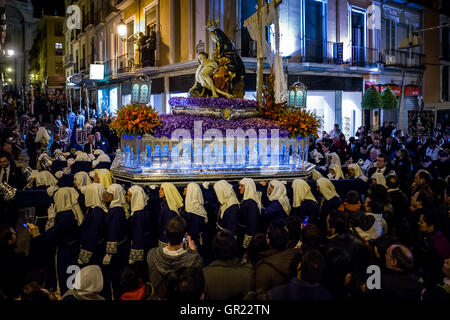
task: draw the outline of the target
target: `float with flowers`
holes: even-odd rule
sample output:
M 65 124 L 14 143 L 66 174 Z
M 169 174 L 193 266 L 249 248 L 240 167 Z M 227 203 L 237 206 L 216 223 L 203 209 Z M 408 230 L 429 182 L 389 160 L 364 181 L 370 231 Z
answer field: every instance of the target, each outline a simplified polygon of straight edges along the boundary
M 307 162 L 309 136 L 316 136 L 321 121 L 313 114 L 295 105 L 299 98 L 296 94 L 284 102 L 276 103 L 273 72 L 266 79 L 263 93 L 264 99 L 260 104 L 255 100 L 243 99 L 243 72 L 238 68 L 243 68 L 243 64 L 231 43 L 224 44 L 227 40 L 219 29 L 213 29 L 212 33 L 217 41 L 215 60 L 208 59 L 206 54 L 199 56 L 199 66 L 196 73 L 196 81 L 189 93 L 189 97 L 172 97 L 169 102 L 173 114 L 159 114 L 150 106 L 142 104 L 131 104 L 121 108 L 116 119 L 111 125 L 121 138 L 120 154 L 116 155 L 119 160 L 113 171 L 116 178 L 121 181 L 142 184 L 153 182 L 168 181 L 183 183 L 187 181 L 207 181 L 240 179 L 244 176 L 256 179 L 267 179 L 273 176 L 287 178 L 308 177 L 315 166 Z

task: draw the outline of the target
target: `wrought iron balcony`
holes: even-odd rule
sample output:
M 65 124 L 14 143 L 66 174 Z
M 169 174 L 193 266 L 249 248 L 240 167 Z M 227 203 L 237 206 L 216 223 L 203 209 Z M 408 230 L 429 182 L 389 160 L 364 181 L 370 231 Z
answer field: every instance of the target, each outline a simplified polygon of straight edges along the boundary
M 117 72 L 118 74 L 123 73 L 130 72 L 135 70 L 135 59 L 134 52 L 117 57 Z

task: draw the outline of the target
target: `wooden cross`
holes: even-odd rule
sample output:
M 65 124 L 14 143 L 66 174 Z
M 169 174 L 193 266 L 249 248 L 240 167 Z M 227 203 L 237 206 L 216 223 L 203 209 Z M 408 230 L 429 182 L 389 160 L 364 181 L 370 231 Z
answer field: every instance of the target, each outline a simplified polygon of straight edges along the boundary
M 263 58 L 264 60 L 263 53 L 264 49 L 263 48 L 263 40 L 265 35 L 265 31 L 266 23 L 263 19 L 263 12 L 268 9 L 269 4 L 264 5 L 264 0 L 258 0 L 257 12 L 246 20 L 247 21 L 251 19 L 255 19 L 257 17 L 258 24 L 261 28 L 261 32 L 258 33 L 257 46 L 257 99 L 259 106 L 261 112 L 262 110 L 263 86 Z M 272 2 L 275 2 L 275 6 L 281 5 L 282 0 L 272 0 Z

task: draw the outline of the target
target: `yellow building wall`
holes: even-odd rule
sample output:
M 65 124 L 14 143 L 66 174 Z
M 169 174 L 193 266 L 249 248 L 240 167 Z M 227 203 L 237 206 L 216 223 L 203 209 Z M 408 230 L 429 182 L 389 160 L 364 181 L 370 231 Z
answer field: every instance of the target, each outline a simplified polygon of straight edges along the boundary
M 189 18 L 189 0 L 180 0 L 175 2 L 175 19 L 174 23 L 175 31 L 175 63 L 189 60 L 189 47 L 190 43 L 189 41 L 190 37 Z
M 170 64 L 170 4 L 171 0 L 164 0 L 160 2 L 160 44 L 159 42 L 160 48 L 160 64 L 161 66 Z

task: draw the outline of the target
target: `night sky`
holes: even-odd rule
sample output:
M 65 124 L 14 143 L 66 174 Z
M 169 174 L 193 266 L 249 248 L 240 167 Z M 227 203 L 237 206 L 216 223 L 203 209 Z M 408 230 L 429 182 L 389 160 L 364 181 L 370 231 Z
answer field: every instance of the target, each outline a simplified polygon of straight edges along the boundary
M 56 15 L 64 16 L 65 14 L 65 7 L 64 0 L 43 1 L 41 0 L 32 0 L 32 2 L 34 10 L 34 17 L 39 18 L 40 18 L 42 11 L 43 10 L 44 10 L 44 14 L 53 15 L 58 14 Z

